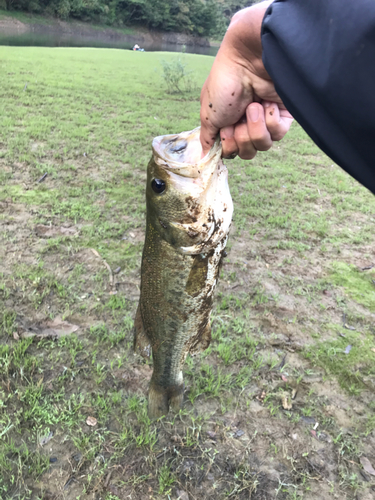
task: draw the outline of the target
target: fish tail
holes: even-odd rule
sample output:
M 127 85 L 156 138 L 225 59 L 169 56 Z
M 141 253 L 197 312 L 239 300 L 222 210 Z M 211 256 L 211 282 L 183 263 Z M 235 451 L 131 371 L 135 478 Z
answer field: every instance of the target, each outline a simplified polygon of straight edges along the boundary
M 148 414 L 150 419 L 155 419 L 167 414 L 169 410 L 169 406 L 168 397 L 167 391 L 163 388 L 155 385 L 151 385 L 149 390 L 148 397 Z
M 148 412 L 149 418 L 154 419 L 158 418 L 164 415 L 168 414 L 170 406 L 173 411 L 179 412 L 183 402 L 184 384 L 178 385 L 173 385 L 165 388 L 155 383 L 151 382 L 148 397 Z
M 181 409 L 183 402 L 184 388 L 184 384 L 181 384 L 183 385 L 173 387 L 173 391 L 170 391 L 169 404 L 173 411 L 177 412 Z

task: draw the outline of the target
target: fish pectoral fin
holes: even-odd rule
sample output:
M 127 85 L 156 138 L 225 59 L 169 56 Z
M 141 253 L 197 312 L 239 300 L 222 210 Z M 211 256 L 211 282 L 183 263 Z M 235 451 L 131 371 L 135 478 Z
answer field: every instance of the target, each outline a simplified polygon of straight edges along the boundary
M 134 323 L 134 351 L 140 355 L 145 358 L 150 358 L 151 352 L 151 344 L 149 338 L 148 338 L 144 328 L 140 309 L 140 305 L 138 305 Z
M 198 333 L 191 341 L 189 349 L 189 353 L 192 355 L 198 354 L 198 353 L 203 351 L 209 347 L 211 340 L 211 325 L 209 320 L 208 322 L 201 332 Z

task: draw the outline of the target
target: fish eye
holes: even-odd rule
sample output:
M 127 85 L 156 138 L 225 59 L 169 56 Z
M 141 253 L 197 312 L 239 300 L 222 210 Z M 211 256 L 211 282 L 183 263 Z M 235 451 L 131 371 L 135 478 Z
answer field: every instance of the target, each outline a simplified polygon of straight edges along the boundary
M 166 187 L 166 183 L 163 180 L 154 178 L 156 179 L 154 179 L 152 180 L 151 185 L 152 188 L 155 193 L 160 194 L 165 191 Z

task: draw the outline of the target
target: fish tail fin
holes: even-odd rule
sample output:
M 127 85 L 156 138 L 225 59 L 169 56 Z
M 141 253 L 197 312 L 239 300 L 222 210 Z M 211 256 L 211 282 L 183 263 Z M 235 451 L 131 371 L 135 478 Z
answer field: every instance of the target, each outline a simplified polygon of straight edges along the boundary
M 134 323 L 134 341 L 133 343 L 134 351 L 139 354 L 145 358 L 150 358 L 151 350 L 151 345 L 149 340 L 144 329 L 140 308 L 140 304 L 139 303 L 137 310 Z
M 173 411 L 178 412 L 181 408 L 183 403 L 184 389 L 184 384 L 183 384 L 179 386 L 174 386 L 170 391 L 169 404 Z
M 149 418 L 154 419 L 158 418 L 164 415 L 168 414 L 170 406 L 173 411 L 179 412 L 183 402 L 184 384 L 170 386 L 165 388 L 151 381 L 148 396 L 148 412 Z
M 148 397 L 148 415 L 150 419 L 155 419 L 167 414 L 169 411 L 169 407 L 168 394 L 167 390 L 155 384 L 151 383 L 149 390 Z

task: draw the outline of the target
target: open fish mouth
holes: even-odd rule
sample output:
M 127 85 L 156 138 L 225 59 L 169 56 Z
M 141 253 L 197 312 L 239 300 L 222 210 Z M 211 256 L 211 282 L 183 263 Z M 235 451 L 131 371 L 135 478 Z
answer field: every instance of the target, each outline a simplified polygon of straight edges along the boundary
M 199 137 L 200 135 L 200 127 L 193 130 L 179 134 L 155 137 L 152 144 L 155 162 L 161 166 L 174 173 L 184 177 L 194 178 L 205 177 L 213 171 L 209 167 L 214 167 L 217 161 L 217 157 L 220 158 L 222 150 L 219 136 L 216 140 L 209 152 L 202 158 L 202 150 Z

